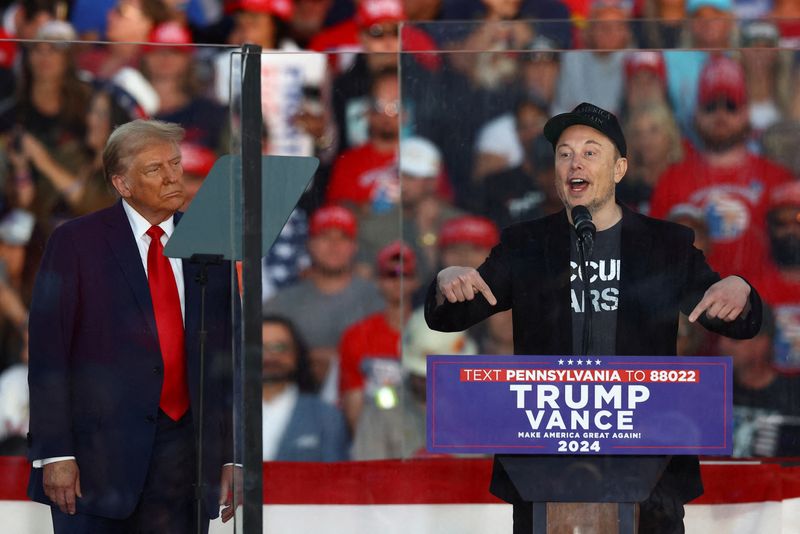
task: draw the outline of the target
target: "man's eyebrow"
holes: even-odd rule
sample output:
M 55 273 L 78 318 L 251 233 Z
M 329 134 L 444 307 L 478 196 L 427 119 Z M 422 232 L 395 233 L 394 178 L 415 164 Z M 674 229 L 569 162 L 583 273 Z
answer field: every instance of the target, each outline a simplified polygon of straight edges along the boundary
M 583 145 L 589 144 L 593 144 L 598 146 L 602 148 L 602 144 L 598 141 L 593 139 L 589 139 L 583 143 L 585 144 Z M 568 144 L 564 143 L 560 143 L 562 144 L 557 145 L 556 150 L 557 150 L 563 147 L 570 148 L 571 148 Z
M 163 164 L 161 160 L 154 160 L 147 162 L 142 165 L 142 168 L 149 168 L 161 166 Z M 170 158 L 166 161 L 174 161 L 178 159 L 182 159 L 182 154 L 176 154 Z

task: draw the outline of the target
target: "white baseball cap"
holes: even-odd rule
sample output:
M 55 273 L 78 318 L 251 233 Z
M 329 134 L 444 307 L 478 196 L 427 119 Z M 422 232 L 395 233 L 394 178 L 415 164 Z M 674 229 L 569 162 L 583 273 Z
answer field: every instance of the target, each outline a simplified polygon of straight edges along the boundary
M 441 169 L 441 155 L 439 149 L 430 141 L 421 137 L 412 137 L 401 140 L 400 145 L 400 154 L 399 169 L 399 173 L 418 178 L 434 178 L 439 176 Z

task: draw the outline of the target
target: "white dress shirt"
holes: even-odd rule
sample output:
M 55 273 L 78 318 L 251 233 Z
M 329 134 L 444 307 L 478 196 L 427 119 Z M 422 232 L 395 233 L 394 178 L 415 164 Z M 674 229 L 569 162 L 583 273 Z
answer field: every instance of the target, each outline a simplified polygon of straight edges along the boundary
M 148 274 L 147 257 L 151 240 L 150 236 L 146 233 L 152 225 L 147 220 L 125 201 L 123 200 L 122 204 L 133 232 L 144 270 L 146 275 Z M 169 258 L 170 263 L 178 290 L 182 315 L 185 325 L 185 301 L 182 259 L 178 258 Z M 161 244 L 165 246 L 175 228 L 173 217 L 170 217 L 158 225 L 165 233 L 161 236 Z
M 276 458 L 281 440 L 286 430 L 297 403 L 299 392 L 297 384 L 291 384 L 275 398 L 268 402 L 262 399 L 262 460 L 271 461 Z

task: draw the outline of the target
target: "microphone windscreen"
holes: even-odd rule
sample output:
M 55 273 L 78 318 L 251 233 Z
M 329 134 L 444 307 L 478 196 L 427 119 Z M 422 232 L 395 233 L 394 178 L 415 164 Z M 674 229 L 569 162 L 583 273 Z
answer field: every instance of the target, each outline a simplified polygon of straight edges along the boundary
M 593 224 L 591 214 L 586 206 L 581 205 L 577 205 L 572 208 L 571 213 L 573 223 L 575 231 L 578 237 L 584 240 L 593 240 L 596 229 L 594 223 Z
M 581 223 L 585 221 L 591 221 L 592 219 L 591 215 L 587 207 L 583 205 L 577 205 L 572 208 L 571 213 L 573 224 L 577 227 Z

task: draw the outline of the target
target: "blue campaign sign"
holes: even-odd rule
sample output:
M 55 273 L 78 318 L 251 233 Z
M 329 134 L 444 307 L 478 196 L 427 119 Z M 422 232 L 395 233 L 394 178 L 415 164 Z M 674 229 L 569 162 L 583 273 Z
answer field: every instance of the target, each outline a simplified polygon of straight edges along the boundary
M 730 357 L 596 356 L 454 356 L 439 355 L 427 357 L 427 447 L 431 453 L 593 454 L 682 454 L 729 455 L 732 450 L 732 374 Z

